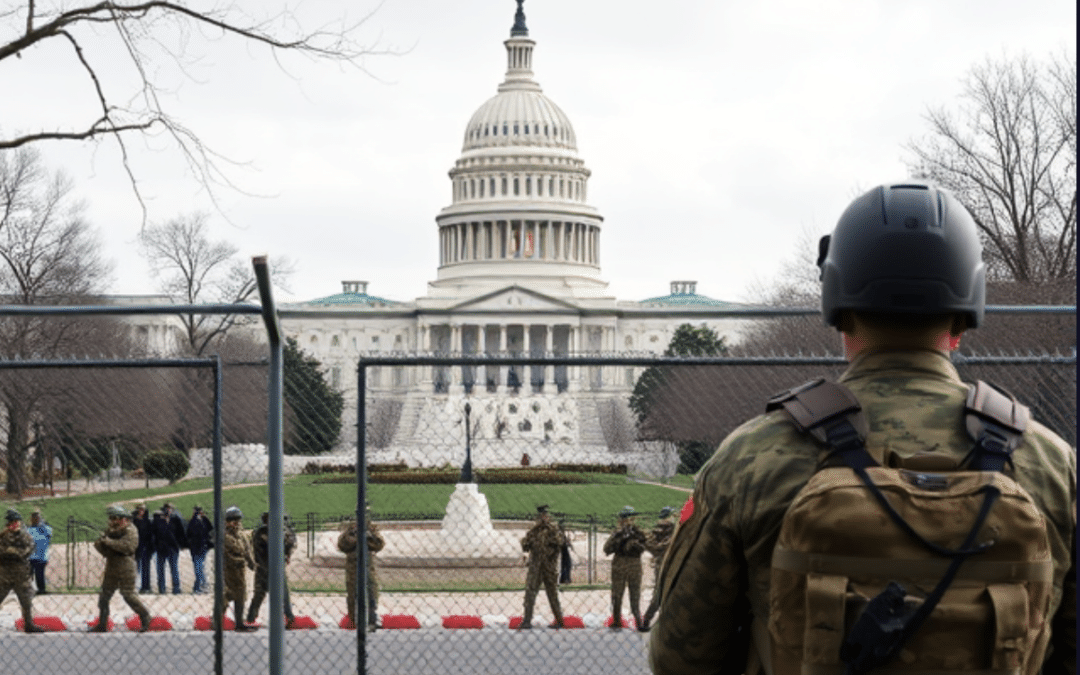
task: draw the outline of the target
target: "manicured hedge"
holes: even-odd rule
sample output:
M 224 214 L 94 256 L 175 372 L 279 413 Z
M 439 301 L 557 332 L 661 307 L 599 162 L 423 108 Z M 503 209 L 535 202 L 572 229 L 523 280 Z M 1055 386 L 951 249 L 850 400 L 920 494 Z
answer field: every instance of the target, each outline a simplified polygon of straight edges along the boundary
M 576 484 L 590 482 L 581 472 L 552 467 L 526 467 L 524 468 L 492 468 L 473 471 L 476 482 L 494 484 Z M 404 468 L 373 465 L 369 470 L 369 482 L 385 484 L 453 484 L 459 482 L 461 473 L 459 468 Z M 318 479 L 316 483 L 355 483 L 355 473 L 350 471 L 345 475 L 336 475 Z M 620 470 L 601 471 L 601 473 L 625 473 L 625 466 Z

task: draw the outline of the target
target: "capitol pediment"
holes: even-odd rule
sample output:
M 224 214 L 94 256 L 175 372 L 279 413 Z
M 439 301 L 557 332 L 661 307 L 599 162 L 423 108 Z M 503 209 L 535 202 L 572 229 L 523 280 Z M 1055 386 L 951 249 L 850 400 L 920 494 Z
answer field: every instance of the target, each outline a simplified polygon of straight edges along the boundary
M 578 311 L 576 306 L 562 299 L 547 295 L 528 288 L 515 285 L 465 300 L 451 308 L 456 311 L 504 312 L 525 311 Z

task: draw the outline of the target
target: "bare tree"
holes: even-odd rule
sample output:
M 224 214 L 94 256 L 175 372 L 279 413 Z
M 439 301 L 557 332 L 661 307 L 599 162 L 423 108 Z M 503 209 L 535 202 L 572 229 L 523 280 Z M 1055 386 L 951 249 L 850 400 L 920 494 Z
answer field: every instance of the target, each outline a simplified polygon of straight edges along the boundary
M 0 153 L 0 295 L 4 304 L 21 305 L 80 304 L 101 291 L 111 269 L 101 258 L 99 239 L 82 216 L 83 204 L 73 198 L 71 182 L 60 172 L 51 173 L 42 163 L 36 149 L 25 147 Z M 75 317 L 15 317 L 0 318 L 0 360 L 39 359 L 102 352 L 122 338 L 123 331 L 116 322 Z M 5 452 L 8 491 L 21 495 L 26 480 L 25 465 L 34 440 L 30 430 L 44 401 L 63 385 L 50 377 L 28 377 L 25 372 L 21 376 L 8 373 L 0 381 L 0 409 L 3 413 Z
M 1035 283 L 1057 279 L 1076 279 L 1076 56 L 1058 56 L 1041 63 L 1023 56 L 987 61 L 973 68 L 963 82 L 963 89 L 955 112 L 944 107 L 930 109 L 925 117 L 931 129 L 925 138 L 910 141 L 907 147 L 913 154 L 908 167 L 914 176 L 929 179 L 951 190 L 973 214 L 984 239 L 989 271 L 993 279 Z
M 211 303 L 234 304 L 246 302 L 257 296 L 257 285 L 250 265 L 238 257 L 238 248 L 229 242 L 211 240 L 208 230 L 208 216 L 204 213 L 194 213 L 177 217 L 163 224 L 146 227 L 140 234 L 140 246 L 155 275 L 160 279 L 162 291 L 186 304 Z M 193 355 L 201 355 L 235 325 L 241 317 L 233 314 L 190 314 L 181 316 L 187 345 Z M 277 260 L 272 272 L 275 282 L 284 285 L 291 274 L 291 264 L 286 260 Z
M 213 198 L 213 186 L 232 185 L 216 161 L 223 159 L 202 143 L 197 133 L 168 111 L 163 95 L 168 89 L 164 66 L 175 63 L 183 77 L 194 80 L 185 69 L 198 60 L 212 41 L 229 39 L 265 48 L 276 61 L 289 52 L 313 59 L 350 64 L 365 73 L 364 57 L 395 52 L 362 45 L 356 35 L 371 14 L 313 30 L 305 28 L 296 12 L 286 9 L 262 16 L 250 14 L 241 4 L 262 10 L 263 3 L 219 2 L 204 10 L 191 9 L 186 3 L 155 0 L 137 2 L 87 1 L 72 3 L 31 2 L 22 6 L 0 11 L 0 62 L 11 57 L 21 58 L 35 48 L 56 43 L 66 46 L 73 64 L 85 74 L 93 115 L 73 119 L 62 128 L 31 130 L 0 138 L 0 149 L 9 149 L 44 140 L 76 140 L 112 138 L 119 144 L 125 169 L 141 205 L 142 198 L 129 160 L 125 137 L 160 130 L 173 140 L 190 168 Z M 73 112 L 84 108 L 76 98 L 70 108 Z M 129 77 L 129 68 L 136 74 L 133 80 Z
M 817 262 L 821 234 L 805 226 L 795 239 L 792 257 L 783 260 L 777 276 L 767 282 L 755 281 L 748 289 L 748 295 L 755 304 L 779 308 L 820 308 L 820 274 Z M 765 318 L 754 322 L 746 329 L 740 343 L 731 348 L 732 355 L 813 354 L 835 354 L 841 344 L 834 329 L 824 325 L 819 315 L 809 316 L 789 316 Z

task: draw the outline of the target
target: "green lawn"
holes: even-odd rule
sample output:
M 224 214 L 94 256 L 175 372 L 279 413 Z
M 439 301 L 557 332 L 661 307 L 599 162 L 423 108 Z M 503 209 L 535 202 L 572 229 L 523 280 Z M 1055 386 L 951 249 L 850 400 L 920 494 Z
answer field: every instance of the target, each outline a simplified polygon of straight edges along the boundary
M 530 518 L 539 504 L 548 504 L 555 515 L 573 521 L 597 520 L 602 526 L 613 525 L 618 511 L 628 504 L 641 512 L 640 525 L 651 525 L 656 513 L 664 506 L 680 507 L 687 497 L 686 491 L 673 487 L 638 483 L 623 476 L 589 475 L 593 483 L 548 485 L 534 484 L 481 484 L 478 489 L 485 495 L 494 518 Z M 34 507 L 41 508 L 46 519 L 54 528 L 54 544 L 67 542 L 66 524 L 69 516 L 91 524 L 95 530 L 106 526 L 105 507 L 118 502 L 130 507 L 143 500 L 153 512 L 168 498 L 187 519 L 196 503 L 211 511 L 213 505 L 212 482 L 205 478 L 179 482 L 173 485 L 149 490 L 135 490 L 0 503 L 3 508 L 16 507 L 27 520 Z M 455 486 L 448 484 L 369 484 L 368 501 L 375 519 L 428 519 L 441 517 Z M 315 513 L 318 521 L 345 516 L 355 511 L 356 483 L 324 483 L 315 476 L 294 476 L 285 479 L 284 494 L 286 510 L 301 527 L 307 513 Z M 262 511 L 267 509 L 267 485 L 250 486 L 223 490 L 223 509 L 236 504 L 244 513 L 245 527 L 254 527 Z M 85 530 L 76 538 L 90 538 L 94 530 Z M 170 497 L 165 495 L 194 491 L 199 494 Z

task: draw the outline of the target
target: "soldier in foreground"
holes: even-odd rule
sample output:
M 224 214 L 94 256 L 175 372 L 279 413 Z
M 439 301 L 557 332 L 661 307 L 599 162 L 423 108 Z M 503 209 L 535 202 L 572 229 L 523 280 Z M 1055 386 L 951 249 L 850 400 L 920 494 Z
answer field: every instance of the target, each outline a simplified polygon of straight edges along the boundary
M 251 540 L 256 564 L 253 593 L 247 615 L 247 623 L 254 624 L 263 601 L 267 595 L 269 582 L 269 512 L 262 512 L 260 525 L 252 531 Z M 285 563 L 286 567 L 297 544 L 296 535 L 286 516 L 284 527 L 284 537 L 283 544 Z M 295 619 L 292 611 L 287 576 L 284 580 L 283 599 L 286 628 L 292 628 Z
M 985 385 L 965 386 L 949 358 L 964 330 L 980 326 L 984 312 L 985 272 L 976 224 L 954 196 L 929 184 L 882 185 L 853 201 L 819 249 L 823 318 L 842 333 L 844 354 L 851 364 L 837 383 L 816 381 L 773 397 L 766 411 L 729 434 L 700 472 L 662 567 L 660 614 L 650 636 L 649 663 L 656 674 L 847 672 L 954 672 L 1073 673 L 1075 668 L 1075 553 L 1076 461 L 1074 451 L 1057 435 L 1028 417 L 1027 407 Z
M 519 627 L 523 629 L 531 629 L 535 602 L 541 583 L 544 587 L 548 601 L 555 618 L 553 626 L 557 628 L 563 628 L 563 616 L 558 593 L 559 560 L 563 547 L 566 543 L 565 535 L 551 519 L 548 505 L 537 506 L 537 518 L 535 523 L 521 540 L 522 551 L 528 554 L 528 567 L 524 600 L 524 609 L 522 621 Z
M 638 513 L 630 506 L 626 506 L 618 514 L 619 519 L 617 528 L 604 543 L 603 550 L 605 555 L 613 555 L 611 569 L 612 629 L 622 629 L 621 611 L 623 594 L 628 588 L 630 607 L 636 626 L 642 626 L 643 622 L 640 610 L 640 595 L 642 576 L 641 554 L 645 551 L 646 537 L 642 530 L 633 522 Z
M 223 574 L 225 587 L 224 598 L 225 603 L 232 601 L 234 606 L 235 631 L 242 632 L 257 630 L 257 626 L 249 626 L 244 623 L 244 608 L 246 597 L 246 569 L 255 570 L 256 566 L 252 552 L 249 538 L 242 525 L 243 514 L 237 506 L 231 506 L 224 514 L 226 528 L 224 534 Z
M 654 584 L 651 600 L 643 618 L 643 623 L 637 628 L 643 632 L 648 631 L 652 619 L 659 607 L 659 594 L 658 583 L 661 564 L 674 532 L 675 525 L 672 519 L 673 508 L 669 506 L 664 506 L 659 513 L 657 522 L 648 535 L 646 541 L 646 549 L 652 557 Z
M 149 612 L 135 591 L 136 569 L 134 556 L 138 547 L 138 534 L 135 528 L 130 522 L 130 513 L 124 506 L 112 505 L 107 508 L 109 527 L 94 543 L 95 549 L 105 557 L 105 566 L 98 603 L 99 613 L 97 623 L 89 632 L 107 632 L 111 598 L 117 590 L 131 609 L 135 611 L 140 620 L 140 632 L 146 632 L 149 628 L 151 618 Z
M 356 520 L 344 522 L 337 542 L 338 550 L 346 554 L 346 592 L 348 604 L 347 616 L 354 626 L 358 625 L 354 613 L 357 601 L 357 590 L 356 567 L 359 551 Z M 369 552 L 367 567 L 368 617 L 367 624 L 368 630 L 375 630 L 378 626 L 377 608 L 379 588 L 375 565 L 375 554 L 384 548 L 385 541 L 371 517 L 366 519 L 367 525 L 366 539 Z
M 8 509 L 6 515 L 6 527 L 0 534 L 0 602 L 7 598 L 9 592 L 14 592 L 20 605 L 24 622 L 24 631 L 28 633 L 39 633 L 44 631 L 34 624 L 32 616 L 32 601 L 34 594 L 31 582 L 29 559 L 35 548 L 34 540 L 22 525 L 21 513 L 13 509 Z

